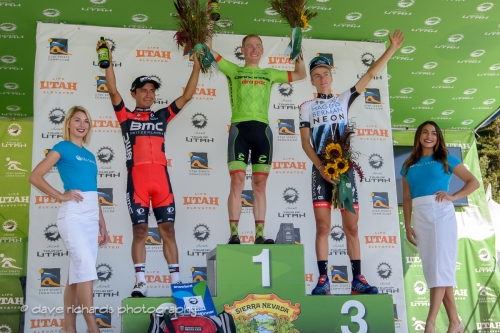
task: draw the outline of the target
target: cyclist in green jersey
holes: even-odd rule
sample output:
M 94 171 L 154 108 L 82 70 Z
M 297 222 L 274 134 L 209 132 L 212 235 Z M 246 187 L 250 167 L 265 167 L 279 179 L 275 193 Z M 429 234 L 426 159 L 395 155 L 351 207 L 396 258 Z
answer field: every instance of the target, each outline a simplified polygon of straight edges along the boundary
M 296 61 L 294 72 L 277 70 L 272 68 L 259 68 L 258 65 L 264 51 L 261 38 L 252 34 L 243 38 L 241 51 L 245 59 L 245 65 L 241 67 L 227 60 L 213 50 L 211 40 L 207 41 L 207 45 L 209 46 L 221 72 L 227 76 L 232 114 L 228 142 L 228 165 L 231 181 L 230 193 L 228 200 L 228 209 L 231 235 L 228 244 L 240 244 L 238 233 L 238 226 L 242 205 L 242 192 L 244 187 L 247 163 L 251 150 L 252 176 L 252 187 L 254 195 L 253 206 L 253 212 L 255 220 L 255 244 L 273 244 L 273 240 L 264 238 L 264 226 L 266 210 L 266 185 L 269 172 L 271 168 L 273 145 L 273 138 L 268 119 L 268 110 L 272 85 L 276 83 L 283 83 L 301 80 L 307 77 L 304 61 Z

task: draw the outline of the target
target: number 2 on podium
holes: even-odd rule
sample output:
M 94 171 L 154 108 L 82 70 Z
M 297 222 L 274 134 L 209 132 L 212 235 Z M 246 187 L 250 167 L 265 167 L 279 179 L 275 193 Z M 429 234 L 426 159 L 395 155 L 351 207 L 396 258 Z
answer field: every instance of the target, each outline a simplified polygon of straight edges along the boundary
M 270 287 L 270 270 L 269 253 L 269 249 L 263 249 L 261 253 L 257 256 L 253 256 L 253 262 L 256 263 L 261 263 L 262 279 L 262 286 L 265 287 Z

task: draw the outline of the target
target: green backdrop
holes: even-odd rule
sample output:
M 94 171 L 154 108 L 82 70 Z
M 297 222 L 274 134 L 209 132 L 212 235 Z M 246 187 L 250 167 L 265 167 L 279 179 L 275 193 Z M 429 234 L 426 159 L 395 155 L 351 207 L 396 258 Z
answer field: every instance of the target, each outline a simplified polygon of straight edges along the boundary
M 398 28 L 405 32 L 406 39 L 404 45 L 393 57 L 388 66 L 393 127 L 415 127 L 424 120 L 431 119 L 437 120 L 442 127 L 452 129 L 474 129 L 500 106 L 500 60 L 498 53 L 500 46 L 500 28 L 498 18 L 500 14 L 500 5 L 497 1 L 469 0 L 407 0 L 355 1 L 309 0 L 306 6 L 320 14 L 311 22 L 304 34 L 305 38 L 382 42 L 387 41 L 386 33 Z M 0 116 L 33 116 L 33 79 L 36 22 L 60 23 L 150 29 L 176 30 L 176 24 L 172 16 L 175 11 L 172 1 L 100 0 L 74 0 L 70 1 L 54 0 L 1 0 L 0 8 Z M 222 17 L 230 18 L 233 24 L 232 32 L 239 34 L 253 33 L 271 36 L 287 36 L 291 30 L 264 0 L 220 0 Z M 372 60 L 372 55 L 366 54 L 360 60 L 369 65 Z

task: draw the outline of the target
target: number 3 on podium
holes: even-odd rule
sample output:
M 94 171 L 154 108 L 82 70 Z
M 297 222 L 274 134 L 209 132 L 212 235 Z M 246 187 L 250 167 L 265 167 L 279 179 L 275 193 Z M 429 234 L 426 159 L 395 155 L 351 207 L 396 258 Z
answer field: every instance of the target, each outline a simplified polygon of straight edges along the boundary
M 349 314 L 349 310 L 352 308 L 356 308 L 358 311 L 357 315 L 351 317 L 351 322 L 356 323 L 359 325 L 358 333 L 364 333 L 368 332 L 368 327 L 367 323 L 363 318 L 366 312 L 365 306 L 360 302 L 356 300 L 349 300 L 342 305 L 341 312 L 343 314 Z M 341 326 L 342 333 L 352 333 L 347 326 Z
M 368 323 L 362 318 L 365 316 L 366 312 L 365 306 L 360 302 L 356 300 L 349 300 L 342 305 L 341 312 L 344 315 L 348 315 L 351 308 L 357 309 L 357 314 L 351 317 L 351 322 L 359 324 L 359 329 L 356 333 L 364 333 L 368 332 Z M 259 255 L 252 257 L 254 263 L 261 263 L 262 271 L 262 287 L 270 287 L 270 270 L 269 249 L 263 249 Z M 351 333 L 349 327 L 342 325 L 341 328 L 342 333 Z
M 262 286 L 265 287 L 270 287 L 270 270 L 269 253 L 269 249 L 263 249 L 261 253 L 257 256 L 253 256 L 253 262 L 256 263 L 261 263 L 262 270 Z

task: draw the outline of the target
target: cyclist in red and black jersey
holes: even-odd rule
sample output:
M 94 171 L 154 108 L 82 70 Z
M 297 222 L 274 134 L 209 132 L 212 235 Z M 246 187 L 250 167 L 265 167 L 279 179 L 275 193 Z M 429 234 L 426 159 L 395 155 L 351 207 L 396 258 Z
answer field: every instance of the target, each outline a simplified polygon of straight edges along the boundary
M 120 124 L 126 151 L 126 161 L 128 173 L 126 198 L 129 213 L 131 217 L 133 228 L 132 257 L 135 267 L 137 282 L 132 291 L 132 297 L 147 297 L 147 287 L 145 277 L 145 267 L 146 253 L 145 244 L 149 236 L 148 231 L 148 218 L 150 202 L 158 224 L 159 235 L 163 242 L 163 251 L 169 267 L 172 283 L 180 282 L 178 251 L 175 236 L 174 224 L 175 216 L 175 203 L 168 175 L 165 151 L 165 140 L 164 136 L 169 122 L 173 119 L 193 96 L 199 77 L 200 63 L 195 56 L 193 70 L 183 94 L 167 107 L 153 112 L 150 108 L 155 100 L 155 91 L 160 88 L 160 84 L 152 78 L 147 76 L 140 76 L 133 81 L 130 91 L 136 103 L 135 109 L 132 111 L 126 108 L 122 98 L 117 89 L 113 65 L 106 69 L 106 79 L 108 91 L 118 120 Z M 110 51 L 110 62 L 112 56 Z

